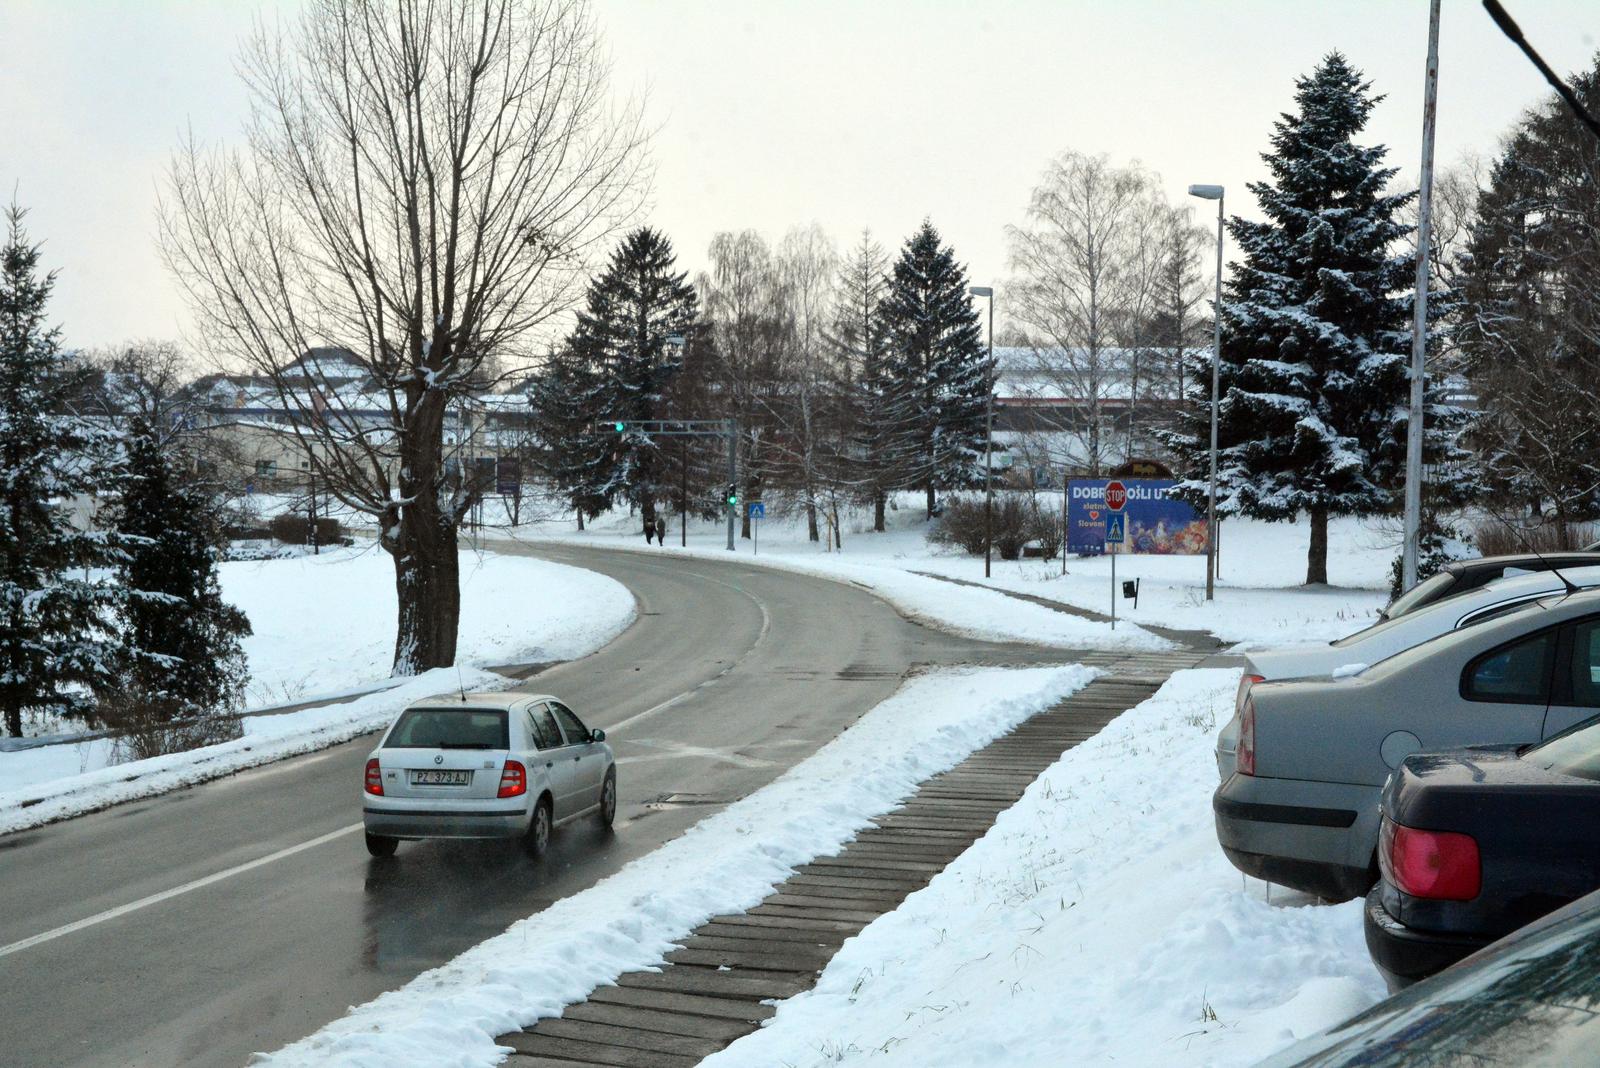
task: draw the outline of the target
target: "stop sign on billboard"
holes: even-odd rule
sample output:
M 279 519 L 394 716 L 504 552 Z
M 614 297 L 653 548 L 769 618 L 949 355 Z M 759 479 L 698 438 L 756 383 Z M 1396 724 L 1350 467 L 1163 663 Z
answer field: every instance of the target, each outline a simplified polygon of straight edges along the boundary
M 1127 500 L 1127 489 L 1121 481 L 1109 481 L 1105 487 L 1104 498 L 1106 507 L 1113 512 L 1119 512 L 1123 510 Z

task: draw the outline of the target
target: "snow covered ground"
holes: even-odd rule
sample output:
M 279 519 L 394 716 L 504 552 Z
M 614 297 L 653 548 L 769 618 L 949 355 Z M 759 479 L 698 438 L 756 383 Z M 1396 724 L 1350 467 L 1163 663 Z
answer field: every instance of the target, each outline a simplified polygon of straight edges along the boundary
M 389 678 L 396 604 L 391 560 L 376 549 L 350 548 L 312 556 L 221 564 L 223 595 L 247 613 L 255 633 L 244 641 L 250 672 L 247 705 L 257 707 L 366 693 L 355 701 L 244 719 L 242 739 L 181 754 L 119 764 L 110 738 L 0 754 L 0 834 L 338 743 L 382 726 L 410 701 L 465 685 L 488 688 L 505 685 L 504 677 L 479 670 L 483 665 L 575 659 L 604 645 L 635 618 L 634 598 L 619 582 L 589 571 L 525 557 L 466 552 L 461 555 L 462 614 L 459 644 L 463 671 L 438 670 L 398 684 Z
M 913 494 L 901 494 L 884 533 L 870 532 L 870 516 L 861 510 L 845 518 L 842 553 L 808 541 L 799 515 L 776 516 L 761 522 L 755 562 L 870 584 L 910 616 L 975 637 L 1039 642 L 1067 647 L 1158 648 L 1165 643 L 1144 630 L 1077 619 L 1033 605 L 923 577 L 919 572 L 992 585 L 1105 614 L 1112 610 L 1111 559 L 1067 557 L 1065 576 L 1061 560 L 993 561 L 992 578 L 985 580 L 982 559 L 927 543 L 928 524 Z M 1219 584 L 1214 602 L 1204 601 L 1205 557 L 1173 556 L 1120 556 L 1116 563 L 1117 580 L 1140 579 L 1139 604 L 1117 597 L 1118 620 L 1211 632 L 1229 643 L 1258 646 L 1308 640 L 1330 640 L 1367 626 L 1386 603 L 1389 569 L 1397 549 L 1395 535 L 1381 523 L 1339 518 L 1329 524 L 1329 587 L 1304 587 L 1309 530 L 1305 522 L 1275 524 L 1233 518 L 1222 525 Z M 489 528 L 490 537 L 546 538 L 646 548 L 637 520 L 619 511 L 602 516 L 580 534 L 569 516 L 550 517 L 506 531 Z M 725 528 L 719 523 L 690 522 L 688 547 L 699 554 L 724 554 Z M 663 553 L 680 552 L 678 526 L 672 523 Z M 736 539 L 737 554 L 748 561 L 756 547 L 749 540 Z M 1060 495 L 1040 494 L 1040 508 L 1059 509 Z
M 1059 668 L 944 671 L 915 678 L 825 746 L 772 783 L 700 822 L 689 831 L 587 890 L 567 897 L 437 969 L 354 1010 L 315 1034 L 256 1062 L 279 1068 L 304 1066 L 495 1065 L 507 1054 L 492 1038 L 552 1014 L 623 972 L 659 965 L 677 940 L 716 914 L 740 911 L 758 903 L 799 864 L 834 850 L 930 776 L 957 764 L 975 749 L 1087 683 L 1095 673 L 1078 665 Z
M 1209 805 L 1216 772 L 1209 753 L 1215 724 L 1230 715 L 1238 674 L 1228 670 L 1196 670 L 1177 673 L 1154 697 L 1131 710 L 1049 768 L 985 836 L 924 888 L 842 946 L 813 991 L 785 1002 L 765 1027 L 704 1062 L 710 1068 L 960 1064 L 969 1068 L 1116 1064 L 1160 1066 L 1249 1064 L 1378 1000 L 1385 992 L 1364 947 L 1359 901 L 1325 907 L 1278 888 L 1269 902 L 1265 883 L 1243 880 L 1216 848 Z

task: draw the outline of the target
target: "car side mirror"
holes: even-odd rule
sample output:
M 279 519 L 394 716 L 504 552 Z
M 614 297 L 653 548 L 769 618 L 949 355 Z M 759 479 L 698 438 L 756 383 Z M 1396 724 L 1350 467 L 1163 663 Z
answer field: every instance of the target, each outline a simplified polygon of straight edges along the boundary
M 590 731 L 590 741 L 596 743 L 605 741 L 606 734 L 602 729 L 594 729 Z

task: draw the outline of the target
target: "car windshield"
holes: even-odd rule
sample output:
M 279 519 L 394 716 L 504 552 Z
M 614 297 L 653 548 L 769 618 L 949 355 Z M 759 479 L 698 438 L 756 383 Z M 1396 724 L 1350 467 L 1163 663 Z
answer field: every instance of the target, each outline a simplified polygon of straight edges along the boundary
M 1456 581 L 1455 575 L 1449 572 L 1442 572 L 1414 586 L 1393 601 L 1383 612 L 1383 619 L 1393 619 L 1410 611 L 1420 604 L 1432 599 Z
M 508 749 L 507 713 L 502 709 L 446 707 L 442 708 L 411 708 L 402 714 L 384 743 L 384 748 L 427 748 Z
M 1600 895 L 1592 895 L 1555 920 L 1510 937 L 1468 962 L 1412 987 L 1268 1062 L 1274 1066 L 1293 1064 L 1310 1068 L 1439 1068 L 1467 1064 L 1489 1068 L 1544 1068 L 1593 1063 L 1594 1023 L 1600 1012 L 1600 958 L 1592 948 L 1600 934 Z

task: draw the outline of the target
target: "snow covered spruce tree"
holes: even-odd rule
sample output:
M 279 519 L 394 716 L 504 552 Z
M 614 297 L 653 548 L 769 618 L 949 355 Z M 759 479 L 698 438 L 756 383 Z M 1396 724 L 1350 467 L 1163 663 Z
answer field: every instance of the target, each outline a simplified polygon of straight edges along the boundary
M 105 719 L 134 733 L 137 756 L 149 756 L 213 737 L 203 728 L 191 739 L 182 730 L 175 737 L 166 726 L 176 720 L 197 720 L 235 709 L 241 697 L 248 670 L 239 640 L 252 632 L 244 613 L 222 599 L 216 570 L 219 518 L 203 488 L 173 470 L 172 442 L 163 442 L 156 427 L 136 415 L 129 429 L 116 528 L 128 548 L 117 569 L 125 594 L 117 614 L 120 641 L 116 687 L 101 699 Z
M 675 258 L 670 242 L 659 232 L 644 226 L 626 235 L 603 272 L 590 282 L 586 305 L 566 346 L 595 386 L 593 409 L 604 423 L 629 423 L 664 418 L 666 389 L 679 367 L 681 354 L 667 344 L 670 337 L 690 338 L 699 313 L 698 297 L 683 272 L 674 272 Z M 639 508 L 645 525 L 654 524 L 656 504 L 669 494 L 662 477 L 664 464 L 657 441 L 644 430 L 631 426 L 608 441 L 609 465 L 598 492 L 608 500 L 619 498 Z
M 1377 99 L 1360 73 L 1335 51 L 1296 84 L 1296 111 L 1276 121 L 1271 152 L 1262 154 L 1272 180 L 1249 185 L 1266 219 L 1257 222 L 1234 216 L 1227 225 L 1244 262 L 1235 262 L 1223 296 L 1219 431 L 1219 512 L 1281 522 L 1304 512 L 1311 519 L 1306 583 L 1327 583 L 1327 524 L 1330 516 L 1374 514 L 1391 508 L 1403 473 L 1413 257 L 1399 245 L 1410 229 L 1395 218 L 1415 194 L 1383 192 L 1396 170 L 1381 165 L 1386 149 L 1354 143 Z M 1178 455 L 1187 478 L 1182 495 L 1204 507 L 1208 463 L 1209 390 L 1194 388 L 1168 443 Z
M 566 346 L 550 354 L 528 390 L 533 426 L 533 449 L 535 461 L 550 483 L 559 489 L 577 517 L 578 529 L 610 506 L 605 490 L 609 475 L 610 441 L 596 430 L 604 416 L 599 377 Z
M 882 532 L 886 529 L 886 507 L 889 494 L 904 483 L 903 469 L 907 442 L 905 392 L 889 373 L 888 331 L 881 308 L 887 291 L 887 258 L 880 244 L 866 231 L 840 268 L 837 284 L 838 299 L 830 338 L 843 370 L 847 428 L 853 480 L 857 497 L 873 506 L 873 531 Z
M 647 140 L 638 107 L 612 99 L 609 62 L 594 14 L 585 0 L 451 0 L 447 3 L 310 0 L 296 19 L 258 25 L 238 62 L 252 103 L 244 144 L 232 152 L 182 145 L 172 164 L 161 217 L 162 247 L 215 357 L 269 379 L 290 419 L 287 425 L 332 498 L 371 521 L 394 565 L 398 606 L 393 672 L 406 676 L 455 662 L 460 611 L 458 531 L 482 487 L 458 473 L 475 446 L 472 434 L 445 432 L 467 423 L 474 397 L 532 363 L 535 339 L 579 297 L 596 255 L 630 224 L 648 189 Z M 332 382 L 313 355 L 331 349 L 351 352 L 367 375 L 354 386 Z
M 73 403 L 83 395 L 85 374 L 60 347 L 58 330 L 45 326 L 45 312 L 54 281 L 53 273 L 40 277 L 38 246 L 30 245 L 22 225 L 24 212 L 13 205 L 6 211 L 7 233 L 0 255 L 0 710 L 7 733 L 20 736 L 26 716 L 93 716 L 91 693 L 110 684 L 117 645 L 104 626 L 119 597 L 103 570 L 119 562 L 121 539 L 108 532 L 78 529 L 68 518 L 74 500 L 94 500 L 105 483 L 115 477 L 115 436 L 75 414 Z
M 927 220 L 905 243 L 891 273 L 881 312 L 890 341 L 885 374 L 906 392 L 907 471 L 905 484 L 924 488 L 930 518 L 935 510 L 937 490 L 967 487 L 981 479 L 986 406 L 993 382 L 977 310 L 969 297 L 966 271 Z

